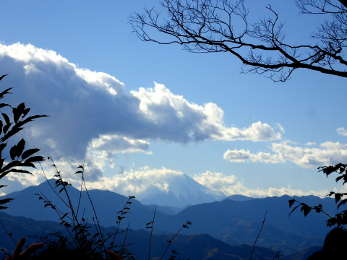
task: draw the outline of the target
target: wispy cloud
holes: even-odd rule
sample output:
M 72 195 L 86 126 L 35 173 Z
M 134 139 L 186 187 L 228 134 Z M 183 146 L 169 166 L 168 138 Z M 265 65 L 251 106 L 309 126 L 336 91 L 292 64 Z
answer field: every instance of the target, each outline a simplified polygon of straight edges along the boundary
M 337 128 L 336 131 L 339 135 L 344 136 L 346 137 L 347 135 L 347 129 L 343 128 L 345 127 L 339 127 L 341 128 Z
M 3 73 L 9 73 L 7 80 L 0 83 L 15 87 L 15 95 L 11 98 L 15 102 L 20 102 L 24 100 L 35 112 L 49 114 L 49 118 L 35 122 L 28 133 L 36 144 L 50 153 L 55 153 L 68 157 L 80 159 L 94 152 L 100 156 L 118 153 L 147 152 L 150 140 L 164 140 L 183 143 L 207 140 L 207 139 L 232 141 L 236 140 L 269 141 L 281 139 L 282 135 L 281 129 L 259 121 L 245 127 L 229 127 L 224 124 L 224 111 L 214 103 L 198 104 L 189 101 L 182 96 L 172 93 L 164 84 L 154 83 L 154 88 L 142 88 L 129 92 L 121 81 L 111 75 L 82 68 L 53 51 L 41 49 L 31 45 L 18 44 L 6 45 L 0 44 L 0 62 Z
M 311 143 L 304 145 L 295 145 L 288 142 L 277 143 L 273 143 L 271 147 L 271 153 L 267 153 L 261 152 L 257 153 L 253 153 L 248 150 L 227 150 L 224 154 L 224 159 L 233 162 L 241 163 L 248 162 L 276 163 L 291 162 L 301 167 L 310 168 L 342 162 L 347 160 L 347 145 L 339 142 L 328 142 L 330 141 L 319 144 Z
M 272 163 L 277 163 L 284 162 L 284 159 L 278 154 L 261 152 L 257 153 L 253 153 L 248 150 L 242 149 L 238 150 L 227 150 L 224 154 L 224 159 L 233 162 L 241 163 L 246 162 L 253 162 Z
M 193 176 L 194 180 L 210 189 L 210 190 L 215 191 L 221 192 L 227 196 L 238 194 L 253 197 L 266 197 L 288 195 L 295 195 L 299 196 L 310 195 L 325 196 L 328 191 L 307 190 L 302 190 L 293 188 L 289 186 L 287 187 L 280 187 L 258 188 L 252 188 L 248 187 L 238 180 L 235 175 L 227 174 L 219 172 L 214 172 L 209 171 Z

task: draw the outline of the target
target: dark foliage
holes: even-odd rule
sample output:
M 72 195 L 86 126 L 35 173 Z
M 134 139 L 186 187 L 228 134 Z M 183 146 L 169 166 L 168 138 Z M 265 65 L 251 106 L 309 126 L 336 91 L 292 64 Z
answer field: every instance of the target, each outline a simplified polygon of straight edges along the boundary
M 11 93 L 12 88 L 8 88 L 0 92 L 0 107 L 1 111 L 0 126 L 0 180 L 10 173 L 31 174 L 30 168 L 35 168 L 35 164 L 44 160 L 43 156 L 38 156 L 39 149 L 35 148 L 27 148 L 26 142 L 22 137 L 18 142 L 17 137 L 27 124 L 38 118 L 46 117 L 46 115 L 30 115 L 30 108 L 26 107 L 25 102 L 15 106 L 4 102 L 3 100 L 7 95 Z M 13 199 L 9 198 L 0 199 L 0 210 L 6 209 L 8 203 Z M 0 76 L 0 80 L 3 80 L 7 75 Z M 0 189 L 6 186 L 0 183 Z
M 314 253 L 309 257 L 308 256 L 308 260 L 323 260 L 327 259 L 342 260 L 346 258 L 346 247 L 345 249 L 347 238 L 347 231 L 342 228 L 339 227 L 332 229 L 326 236 L 322 250 L 320 250 Z
M 307 204 L 294 199 L 289 200 L 288 202 L 291 209 L 291 214 L 298 209 L 306 216 L 312 211 L 319 213 L 324 214 L 328 217 L 327 222 L 327 226 L 332 227 L 334 226 L 339 227 L 344 227 L 347 223 L 347 209 L 341 209 L 347 202 L 347 193 L 341 193 L 332 191 L 326 196 L 334 198 L 336 206 L 338 213 L 332 215 L 324 209 L 322 205 L 320 204 L 313 206 Z M 338 164 L 329 166 L 323 166 L 318 168 L 319 172 L 321 172 L 327 176 L 330 176 L 331 174 L 335 174 L 339 175 L 335 178 L 336 183 L 342 182 L 343 186 L 347 181 L 347 164 L 339 163 Z

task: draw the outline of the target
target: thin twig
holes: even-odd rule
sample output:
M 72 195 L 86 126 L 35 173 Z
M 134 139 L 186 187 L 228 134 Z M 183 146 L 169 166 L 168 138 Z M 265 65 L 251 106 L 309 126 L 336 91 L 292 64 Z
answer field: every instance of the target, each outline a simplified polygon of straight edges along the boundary
M 266 210 L 261 224 L 261 225 L 254 242 L 252 246 L 251 252 L 249 260 L 252 260 L 255 252 L 256 245 L 262 232 L 266 221 L 267 211 Z
M 154 229 L 154 225 L 156 216 L 156 212 L 157 208 L 155 208 L 154 211 L 152 221 L 150 223 L 150 234 L 149 238 L 148 253 L 148 258 L 146 259 L 150 260 L 151 258 L 152 242 L 153 235 Z

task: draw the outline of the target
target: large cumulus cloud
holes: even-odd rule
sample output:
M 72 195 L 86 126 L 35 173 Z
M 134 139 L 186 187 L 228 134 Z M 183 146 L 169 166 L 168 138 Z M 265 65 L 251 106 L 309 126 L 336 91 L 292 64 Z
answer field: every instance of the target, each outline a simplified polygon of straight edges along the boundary
M 25 45 L 17 43 L 12 45 L 0 45 L 0 62 L 3 73 L 8 73 L 9 77 L 2 84 L 14 86 L 16 94 L 12 96 L 12 102 L 20 102 L 24 100 L 35 112 L 49 114 L 49 118 L 35 122 L 29 132 L 31 139 L 41 146 L 65 156 L 80 159 L 85 157 L 87 153 L 92 154 L 94 150 L 112 153 L 122 150 L 129 152 L 140 152 L 148 149 L 148 141 L 155 139 L 165 140 L 175 142 L 191 142 L 209 139 L 222 140 L 240 140 L 263 141 L 276 140 L 281 138 L 282 132 L 263 122 L 255 122 L 246 128 L 226 127 L 223 121 L 223 110 L 214 103 L 209 103 L 201 105 L 190 102 L 183 97 L 173 93 L 162 84 L 155 83 L 153 88 L 141 88 L 136 91 L 128 92 L 121 81 L 108 74 L 81 68 L 60 55 L 53 51 L 41 49 L 31 45 Z

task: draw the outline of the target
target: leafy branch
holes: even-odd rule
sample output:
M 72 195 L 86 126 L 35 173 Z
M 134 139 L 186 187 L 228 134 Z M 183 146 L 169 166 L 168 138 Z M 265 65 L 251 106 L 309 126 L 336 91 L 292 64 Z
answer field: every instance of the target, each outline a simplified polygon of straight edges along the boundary
M 347 209 L 341 210 L 341 209 L 347 202 L 347 193 L 341 192 L 337 192 L 331 191 L 327 196 L 334 199 L 336 207 L 339 212 L 334 215 L 332 215 L 325 211 L 322 205 L 320 204 L 313 206 L 307 204 L 294 199 L 289 200 L 288 202 L 291 209 L 290 214 L 294 213 L 298 208 L 302 212 L 304 216 L 309 215 L 312 211 L 326 215 L 328 217 L 327 222 L 327 226 L 332 227 L 334 226 L 339 227 L 344 227 L 347 223 Z M 335 179 L 336 183 L 341 182 L 343 186 L 347 181 L 347 164 L 339 163 L 335 165 L 318 167 L 318 171 L 321 172 L 327 176 L 329 176 L 332 174 L 337 174 L 337 177 Z
M 21 132 L 28 123 L 40 118 L 47 117 L 47 115 L 30 115 L 30 107 L 26 107 L 25 103 L 21 103 L 16 106 L 3 102 L 3 100 L 7 95 L 11 93 L 12 88 L 8 88 L 0 92 L 0 107 L 1 111 L 0 124 L 0 180 L 11 173 L 17 173 L 32 174 L 29 168 L 36 168 L 35 164 L 44 160 L 44 157 L 37 155 L 40 150 L 37 148 L 26 148 L 26 141 L 22 138 L 17 142 L 13 140 L 16 135 Z M 10 198 L 0 199 L 0 210 L 8 208 L 7 206 L 3 206 L 13 200 Z M 7 75 L 0 76 L 0 81 L 4 79 Z M 4 188 L 6 185 L 0 185 L 0 188 Z

